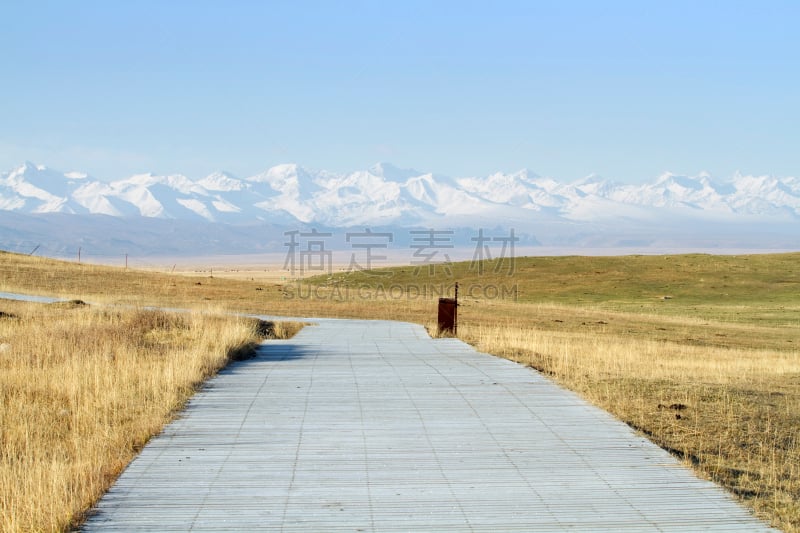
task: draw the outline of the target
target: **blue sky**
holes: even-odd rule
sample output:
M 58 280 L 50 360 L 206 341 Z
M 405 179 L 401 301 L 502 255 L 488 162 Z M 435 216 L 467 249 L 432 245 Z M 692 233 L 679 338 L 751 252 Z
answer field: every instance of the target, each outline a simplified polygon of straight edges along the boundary
M 363 169 L 379 161 L 457 177 L 526 168 L 566 183 L 593 173 L 624 182 L 651 180 L 665 171 L 690 174 L 706 171 L 723 178 L 736 172 L 800 176 L 800 1 L 674 1 L 430 2 L 152 1 L 116 2 L 5 0 L 0 4 L 0 171 L 29 160 L 64 170 L 79 169 L 102 179 L 119 179 L 135 172 L 184 173 L 196 179 L 218 169 L 246 177 L 285 161 L 339 172 Z

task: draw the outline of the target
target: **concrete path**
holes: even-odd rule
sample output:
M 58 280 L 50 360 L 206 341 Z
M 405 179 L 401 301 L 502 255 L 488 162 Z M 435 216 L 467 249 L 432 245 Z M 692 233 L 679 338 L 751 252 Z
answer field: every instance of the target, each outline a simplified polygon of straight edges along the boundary
M 605 413 L 520 365 L 479 353 L 455 339 L 431 340 L 420 326 L 393 322 L 321 320 L 289 341 L 268 341 L 255 359 L 229 366 L 192 400 L 183 416 L 150 442 L 102 500 L 84 527 L 85 531 L 417 531 L 652 530 L 762 531 L 767 528 L 716 486 L 698 478 L 663 451 Z

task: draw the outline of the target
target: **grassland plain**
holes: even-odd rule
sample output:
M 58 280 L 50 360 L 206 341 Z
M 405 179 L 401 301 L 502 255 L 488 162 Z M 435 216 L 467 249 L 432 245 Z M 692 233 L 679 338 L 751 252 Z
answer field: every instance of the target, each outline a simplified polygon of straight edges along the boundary
M 366 272 L 332 273 L 294 283 L 278 284 L 255 280 L 160 274 L 89 265 L 81 265 L 0 253 L 0 290 L 51 294 L 97 302 L 200 308 L 211 305 L 219 309 L 300 316 L 331 316 L 406 320 L 426 324 L 433 332 L 437 296 L 451 295 L 455 280 L 460 284 L 459 336 L 482 350 L 528 364 L 609 411 L 738 496 L 764 518 L 786 531 L 800 531 L 800 354 L 800 253 L 728 256 L 701 255 L 598 257 L 549 257 L 453 264 L 429 269 L 403 267 Z

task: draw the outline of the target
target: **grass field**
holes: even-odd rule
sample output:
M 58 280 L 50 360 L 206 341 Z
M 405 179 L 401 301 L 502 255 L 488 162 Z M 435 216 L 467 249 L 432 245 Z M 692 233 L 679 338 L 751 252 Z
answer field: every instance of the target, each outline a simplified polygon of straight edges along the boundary
M 336 316 L 409 320 L 434 328 L 437 297 L 451 294 L 455 280 L 460 284 L 459 336 L 482 350 L 532 366 L 609 411 L 694 467 L 702 475 L 720 483 L 772 524 L 787 531 L 800 531 L 800 351 L 800 253 L 769 255 L 719 256 L 707 255 L 519 258 L 507 263 L 455 264 L 448 269 L 438 266 L 432 276 L 407 266 L 372 272 L 338 273 L 283 285 L 245 279 L 223 279 L 209 275 L 181 276 L 58 262 L 37 258 L 0 253 L 0 290 L 55 295 L 103 303 L 219 309 L 298 316 Z

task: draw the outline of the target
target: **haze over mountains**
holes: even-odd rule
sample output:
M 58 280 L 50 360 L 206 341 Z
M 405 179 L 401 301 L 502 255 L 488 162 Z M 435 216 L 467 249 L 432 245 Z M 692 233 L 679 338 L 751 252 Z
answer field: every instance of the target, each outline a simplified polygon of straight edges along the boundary
M 413 228 L 514 231 L 523 245 L 617 247 L 761 248 L 800 248 L 800 178 L 738 175 L 723 182 L 708 175 L 682 176 L 667 173 L 646 184 L 620 184 L 592 176 L 573 183 L 560 183 L 525 170 L 482 177 L 453 178 L 380 164 L 365 170 L 344 174 L 307 169 L 293 164 L 279 165 L 244 179 L 220 171 L 196 181 L 182 175 L 141 174 L 110 182 L 101 181 L 79 172 L 63 172 L 27 162 L 0 175 L 0 248 L 22 251 L 38 244 L 56 253 L 85 245 L 100 253 L 135 253 L 156 255 L 282 251 L 285 231 L 314 229 L 334 230 L 373 228 L 399 232 Z

